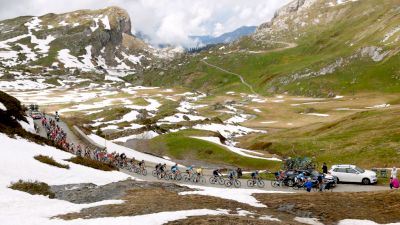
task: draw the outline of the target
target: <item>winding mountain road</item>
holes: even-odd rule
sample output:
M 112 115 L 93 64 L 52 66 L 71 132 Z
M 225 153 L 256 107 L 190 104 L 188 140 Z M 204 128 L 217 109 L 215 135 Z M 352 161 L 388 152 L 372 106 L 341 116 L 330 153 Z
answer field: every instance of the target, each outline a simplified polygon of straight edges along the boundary
M 215 185 L 209 183 L 209 179 L 212 175 L 212 169 L 204 169 L 204 176 L 206 180 L 205 184 L 188 182 L 165 180 L 164 179 L 160 180 L 151 174 L 154 169 L 154 164 L 152 163 L 146 162 L 147 176 L 142 176 L 124 169 L 122 169 L 119 171 L 128 174 L 138 179 L 151 182 L 164 182 L 181 184 L 185 185 L 195 185 L 200 186 L 211 187 L 228 188 L 217 184 Z M 387 186 L 372 185 L 348 184 L 340 184 L 332 190 L 335 192 L 354 192 L 373 191 L 377 191 L 388 190 Z M 67 134 L 67 140 L 75 144 L 75 146 L 80 144 L 84 147 L 87 143 L 75 135 L 69 128 L 67 124 L 61 120 L 57 123 Z M 304 192 L 304 190 L 295 190 L 289 187 L 281 187 L 275 188 L 271 186 L 271 181 L 265 180 L 265 187 L 261 190 L 274 191 L 297 192 Z M 47 136 L 45 131 L 41 124 L 40 120 L 35 120 L 35 124 L 40 127 L 39 131 L 39 135 L 43 137 Z M 241 184 L 241 188 L 247 188 L 247 179 L 240 179 Z M 45 117 L 54 119 L 54 117 L 48 115 Z M 98 143 L 99 145 L 103 145 L 105 143 Z M 181 171 L 185 170 L 181 167 Z
M 259 95 L 254 89 L 252 85 L 245 81 L 244 77 L 240 74 L 236 73 L 220 67 L 216 65 L 210 63 L 202 59 L 200 61 L 208 66 L 212 67 L 221 71 L 238 77 L 243 85 L 244 85 L 249 89 L 251 93 L 258 96 Z M 283 51 L 284 50 L 297 47 L 298 46 L 296 43 L 282 42 L 275 41 L 274 43 L 282 44 L 286 44 L 287 46 L 280 48 L 270 50 L 249 52 L 249 53 L 258 54 L 273 52 Z
M 229 71 L 213 64 L 207 62 L 203 59 L 200 61 L 207 65 L 211 67 L 215 68 L 226 73 L 237 76 L 241 81 L 241 83 L 248 87 L 250 91 L 254 94 L 258 96 L 258 93 L 255 92 L 253 87 L 248 83 L 245 80 L 242 75 Z

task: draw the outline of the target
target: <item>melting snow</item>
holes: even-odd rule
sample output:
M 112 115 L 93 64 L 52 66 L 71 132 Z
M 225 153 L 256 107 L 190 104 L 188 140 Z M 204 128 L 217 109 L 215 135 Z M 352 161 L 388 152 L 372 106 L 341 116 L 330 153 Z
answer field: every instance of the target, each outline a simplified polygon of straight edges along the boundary
M 132 135 L 124 137 L 122 137 L 112 140 L 114 142 L 127 142 L 128 140 L 137 139 L 143 140 L 146 139 L 151 139 L 159 135 L 159 134 L 153 131 L 146 131 L 146 132 L 139 134 Z
M 385 225 L 383 224 L 379 224 L 375 222 L 367 220 L 362 220 L 350 219 L 347 219 L 339 221 L 338 225 Z M 388 225 L 400 225 L 400 223 L 391 223 L 389 224 L 385 224 Z
M 324 117 L 328 117 L 331 115 L 327 114 L 315 113 L 301 113 L 299 114 L 313 116 Z
M 221 188 L 213 187 L 209 187 L 190 185 L 183 185 L 193 189 L 199 189 L 196 191 L 192 191 L 182 192 L 178 195 L 189 195 L 191 194 L 196 195 L 200 195 L 211 196 L 225 199 L 232 200 L 246 204 L 255 207 L 266 207 L 264 204 L 260 203 L 257 199 L 252 196 L 252 194 L 261 193 L 265 194 L 286 193 L 292 193 L 290 192 L 273 191 L 269 191 L 254 189 L 245 189 L 243 188 L 239 189 Z
M 268 158 L 257 156 L 254 155 L 263 155 L 263 154 L 258 152 L 240 148 L 235 147 L 231 146 L 225 145 L 221 143 L 219 138 L 217 137 L 191 137 L 194 138 L 211 142 L 218 145 L 222 146 L 233 152 L 243 156 L 252 158 L 268 160 L 275 161 L 281 161 L 280 159 L 276 158 Z
M 323 223 L 319 222 L 319 220 L 315 218 L 311 218 L 299 217 L 295 217 L 294 220 L 301 223 L 305 224 L 316 225 L 324 225 Z
M 0 103 L 0 110 L 7 111 L 7 109 L 5 105 L 1 102 Z
M 109 21 L 107 14 L 106 16 L 104 16 L 101 20 L 104 26 L 104 29 L 109 30 L 111 29 Z

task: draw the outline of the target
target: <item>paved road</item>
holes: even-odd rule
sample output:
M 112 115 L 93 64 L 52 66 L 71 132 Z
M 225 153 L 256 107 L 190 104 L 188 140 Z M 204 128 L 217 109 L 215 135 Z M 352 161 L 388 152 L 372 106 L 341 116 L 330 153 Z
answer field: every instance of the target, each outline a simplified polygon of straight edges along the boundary
M 154 164 L 146 162 L 148 164 L 146 167 L 148 173 L 147 176 L 138 175 L 127 170 L 119 170 L 124 173 L 125 173 L 142 180 L 154 182 L 163 182 L 183 184 L 203 186 L 212 187 L 227 187 L 220 185 L 214 185 L 209 183 L 209 178 L 211 177 L 212 171 L 208 169 L 205 169 L 204 172 L 206 180 L 206 183 L 204 184 L 190 182 L 178 181 L 168 181 L 164 179 L 160 180 L 152 176 L 152 172 L 154 169 Z M 388 190 L 388 187 L 384 186 L 372 185 L 367 186 L 358 184 L 340 184 L 332 190 L 335 192 L 350 192 L 373 191 L 377 191 Z M 67 140 L 77 145 L 77 144 L 86 145 L 83 141 L 76 136 L 62 120 L 57 124 L 67 133 Z M 290 187 L 281 187 L 275 188 L 271 186 L 271 181 L 265 181 L 265 186 L 262 190 L 273 191 L 280 191 L 297 192 Z M 36 125 L 41 128 L 40 129 L 39 135 L 46 137 L 46 134 L 41 124 L 40 120 L 35 120 Z M 241 184 L 241 188 L 247 188 L 247 179 L 240 179 Z M 45 117 L 54 119 L 54 117 L 48 115 Z M 180 168 L 182 172 L 185 168 Z M 298 192 L 304 192 L 302 189 Z
M 217 69 L 224 72 L 238 77 L 241 81 L 241 83 L 248 87 L 251 92 L 256 95 L 258 95 L 258 93 L 256 93 L 253 87 L 253 86 L 246 82 L 243 76 L 237 73 L 235 73 L 208 62 L 203 59 L 200 61 L 209 66 Z M 281 42 L 276 41 L 275 43 L 284 44 L 288 45 L 287 46 L 280 48 L 269 50 L 253 52 L 251 53 L 257 53 L 255 54 L 263 53 L 274 52 L 283 51 L 283 50 L 292 48 L 297 47 L 297 44 L 295 43 Z
M 248 87 L 251 92 L 256 95 L 258 95 L 259 94 L 255 92 L 253 88 L 250 84 L 246 82 L 242 75 L 232 72 L 217 66 L 213 64 L 206 62 L 204 59 L 200 61 L 207 65 L 211 67 L 215 68 L 224 72 L 230 74 L 237 76 L 241 81 L 241 83 Z

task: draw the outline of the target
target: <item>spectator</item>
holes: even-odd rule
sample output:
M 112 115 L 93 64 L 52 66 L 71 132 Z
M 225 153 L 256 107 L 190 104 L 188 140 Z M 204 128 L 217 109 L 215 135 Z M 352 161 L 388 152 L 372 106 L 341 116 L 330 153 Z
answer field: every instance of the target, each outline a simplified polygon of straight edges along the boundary
M 390 181 L 390 189 L 394 189 L 392 188 L 398 189 L 400 185 L 399 180 L 395 177 L 396 178 L 391 178 Z
M 327 174 L 328 173 L 328 169 L 326 164 L 324 161 L 322 168 L 323 174 Z
M 305 185 L 307 192 L 311 192 L 311 191 L 313 184 L 310 177 L 309 179 L 308 177 L 307 183 L 306 181 Z
M 391 178 L 397 178 L 397 168 L 395 167 L 393 167 L 391 171 Z

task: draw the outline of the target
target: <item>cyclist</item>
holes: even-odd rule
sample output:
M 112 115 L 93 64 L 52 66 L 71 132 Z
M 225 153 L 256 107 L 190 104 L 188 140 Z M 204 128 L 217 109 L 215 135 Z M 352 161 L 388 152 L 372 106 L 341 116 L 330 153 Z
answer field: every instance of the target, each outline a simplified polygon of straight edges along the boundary
M 222 176 L 219 169 L 215 169 L 213 172 L 213 176 L 216 177 L 218 177 Z
M 238 179 L 240 179 L 242 176 L 242 169 L 241 168 L 237 168 L 237 171 L 236 169 Z
M 251 177 L 254 183 L 256 180 L 257 178 L 258 180 L 259 175 L 259 171 L 257 170 L 251 173 Z
M 202 177 L 203 173 L 203 168 L 200 167 L 196 169 L 196 174 L 197 178 L 196 176 L 196 182 L 199 182 L 200 178 L 201 175 Z
M 186 173 L 187 173 L 189 177 L 193 174 L 194 170 L 193 172 L 193 166 L 191 165 L 192 166 L 188 166 L 186 169 Z
M 235 178 L 236 174 L 234 170 L 230 170 L 228 176 L 229 179 L 232 180 Z
M 142 161 L 141 161 L 138 163 L 139 167 L 143 169 L 145 167 L 145 163 L 143 159 Z
M 178 164 L 175 164 L 175 165 L 171 167 L 171 171 L 174 175 L 178 170 L 179 172 L 178 165 Z

